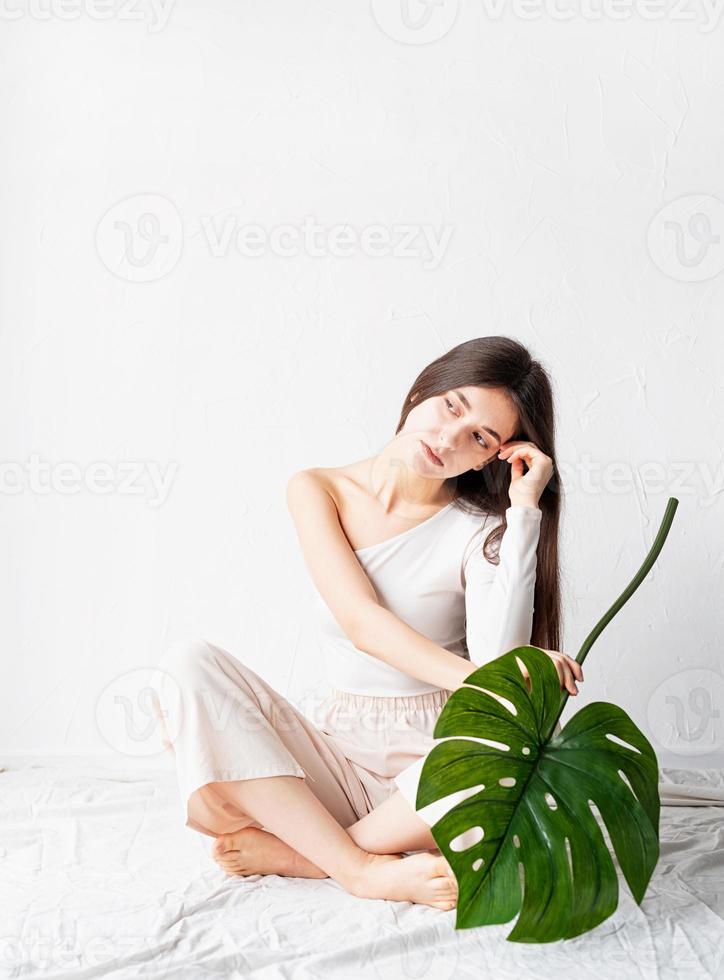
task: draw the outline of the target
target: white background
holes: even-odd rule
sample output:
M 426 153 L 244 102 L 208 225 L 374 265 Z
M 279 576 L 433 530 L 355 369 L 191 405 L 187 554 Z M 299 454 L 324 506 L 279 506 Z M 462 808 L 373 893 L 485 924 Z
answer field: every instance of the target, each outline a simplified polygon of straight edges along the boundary
M 611 700 L 630 713 L 666 765 L 724 764 L 722 374 L 724 290 L 724 66 L 721 28 L 701 5 L 656 18 L 622 3 L 597 20 L 576 3 L 569 22 L 536 5 L 495 14 L 482 0 L 456 4 L 308 2 L 143 2 L 105 7 L 38 2 L 3 6 L 0 353 L 2 677 L 0 688 L 0 753 L 118 753 L 97 727 L 129 671 L 154 666 L 168 642 L 198 635 L 224 646 L 298 703 L 325 685 L 308 601 L 312 591 L 285 503 L 285 482 L 296 469 L 347 463 L 377 453 L 392 437 L 408 385 L 429 361 L 470 337 L 503 333 L 526 343 L 554 376 L 558 411 L 558 454 L 566 483 L 563 560 L 565 651 L 575 656 L 585 636 L 639 568 L 672 495 L 681 503 L 656 569 L 591 650 L 579 698 L 570 698 L 563 719 L 591 700 Z M 403 225 L 418 229 L 417 254 L 370 254 L 361 245 L 364 229 L 383 228 L 394 246 Z M 306 220 L 322 227 L 323 248 L 286 255 L 270 243 L 274 228 L 302 229 Z M 162 500 L 148 482 L 123 488 L 122 468 L 134 465 L 171 476 Z M 257 224 L 268 239 L 264 254 L 247 256 L 234 233 Z M 424 230 L 449 237 L 437 265 L 419 244 Z M 94 462 L 110 466 L 110 492 L 83 484 Z M 335 254 L 334 229 L 343 225 L 357 237 L 350 255 Z M 46 466 L 45 489 L 29 476 L 32 455 Z

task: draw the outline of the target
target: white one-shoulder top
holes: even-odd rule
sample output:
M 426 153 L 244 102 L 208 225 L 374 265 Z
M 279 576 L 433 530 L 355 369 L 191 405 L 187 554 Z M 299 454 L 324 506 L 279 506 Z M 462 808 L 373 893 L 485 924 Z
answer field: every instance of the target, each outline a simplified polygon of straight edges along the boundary
M 500 543 L 498 566 L 486 561 L 481 550 L 486 537 L 501 521 L 479 510 L 472 514 L 464 512 L 453 502 L 421 523 L 385 541 L 356 550 L 355 555 L 373 585 L 380 602 L 405 623 L 439 645 L 479 666 L 531 640 L 538 544 L 542 512 L 538 507 L 513 505 L 506 510 L 507 528 Z M 403 672 L 352 645 L 315 587 L 313 597 L 328 681 L 332 687 L 355 694 L 385 697 L 416 695 L 441 689 Z

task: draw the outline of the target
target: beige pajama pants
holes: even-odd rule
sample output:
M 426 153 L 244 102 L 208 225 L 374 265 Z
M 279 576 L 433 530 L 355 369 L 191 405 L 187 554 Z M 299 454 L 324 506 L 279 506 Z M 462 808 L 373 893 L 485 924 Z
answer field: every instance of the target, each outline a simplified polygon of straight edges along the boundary
M 357 695 L 332 689 L 319 710 L 320 724 L 313 723 L 259 675 L 222 648 L 200 639 L 175 643 L 168 648 L 159 662 L 153 688 L 157 699 L 156 710 L 165 731 L 167 750 L 174 755 L 185 825 L 211 837 L 260 824 L 216 792 L 211 783 L 279 775 L 305 777 L 307 785 L 342 827 L 350 827 L 399 789 L 415 811 L 417 785 L 425 756 L 435 743 L 431 731 L 451 692 L 441 690 L 419 695 L 399 697 L 377 697 Z M 416 812 L 430 826 L 461 800 L 477 790 L 472 788 L 444 798 Z

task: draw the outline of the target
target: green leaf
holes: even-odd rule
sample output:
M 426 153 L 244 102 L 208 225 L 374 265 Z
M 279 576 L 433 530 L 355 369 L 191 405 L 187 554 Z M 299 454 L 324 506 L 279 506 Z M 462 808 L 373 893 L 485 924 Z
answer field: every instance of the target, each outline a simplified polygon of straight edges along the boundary
M 658 858 L 659 795 L 657 758 L 649 742 L 620 708 L 600 701 L 586 706 L 547 744 L 544 733 L 555 719 L 560 700 L 560 681 L 552 659 L 539 648 L 524 645 L 475 670 L 449 698 L 436 723 L 434 738 L 449 739 L 432 747 L 423 766 L 416 804 L 418 809 L 459 790 L 481 785 L 485 788 L 453 808 L 431 828 L 437 844 L 454 871 L 459 887 L 456 928 L 463 928 L 507 922 L 520 910 L 520 917 L 508 937 L 511 941 L 546 942 L 575 936 L 598 925 L 616 909 L 618 892 L 617 873 L 589 800 L 596 805 L 609 832 L 618 861 L 637 902 L 642 899 Z M 479 826 L 485 834 L 480 841 L 462 849 L 455 839 Z M 530 694 L 517 662 L 519 656 L 532 680 Z M 492 691 L 510 701 L 513 711 L 501 704 Z M 607 737 L 609 733 L 628 744 L 623 746 Z M 519 862 L 523 869 L 525 889 L 521 889 Z M 634 793 L 618 773 L 624 772 Z
M 473 791 L 430 827 L 433 836 L 458 881 L 456 929 L 503 923 L 520 914 L 507 939 L 520 942 L 547 942 L 571 938 L 596 927 L 617 909 L 618 879 L 614 855 L 637 903 L 641 903 L 659 857 L 659 825 L 658 760 L 650 743 L 620 706 L 598 701 L 584 707 L 559 732 L 553 734 L 569 693 L 561 692 L 558 671 L 549 654 L 536 646 L 517 647 L 472 672 L 446 702 L 432 734 L 439 741 L 426 756 L 418 785 L 416 809 L 463 790 Z M 575 659 L 582 664 L 595 639 L 640 585 L 662 548 L 679 501 L 671 497 L 652 549 L 631 583 L 589 634 Z M 613 856 L 602 828 L 610 838 Z

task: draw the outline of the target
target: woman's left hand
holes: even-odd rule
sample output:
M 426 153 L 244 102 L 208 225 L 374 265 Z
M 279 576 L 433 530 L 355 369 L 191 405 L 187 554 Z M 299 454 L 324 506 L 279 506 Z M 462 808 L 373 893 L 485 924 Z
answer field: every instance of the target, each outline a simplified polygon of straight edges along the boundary
M 533 443 L 519 440 L 514 440 L 502 444 L 497 457 L 501 459 L 507 459 L 511 466 L 511 480 L 509 488 L 510 505 L 537 506 L 541 495 L 554 471 L 553 461 Z M 524 475 L 523 459 L 529 468 Z
M 552 659 L 557 670 L 562 691 L 566 688 L 570 694 L 577 695 L 579 692 L 575 681 L 583 682 L 584 678 L 581 665 L 573 658 L 566 654 L 558 651 L 539 648 Z M 530 679 L 527 669 L 520 667 L 527 685 L 529 691 L 531 690 Z

